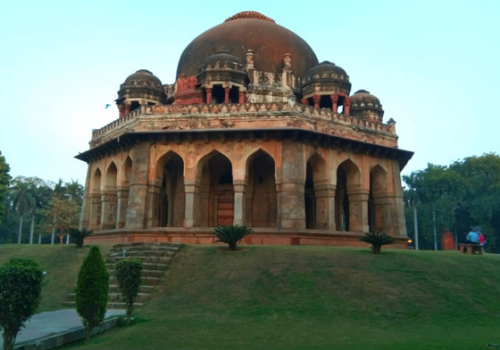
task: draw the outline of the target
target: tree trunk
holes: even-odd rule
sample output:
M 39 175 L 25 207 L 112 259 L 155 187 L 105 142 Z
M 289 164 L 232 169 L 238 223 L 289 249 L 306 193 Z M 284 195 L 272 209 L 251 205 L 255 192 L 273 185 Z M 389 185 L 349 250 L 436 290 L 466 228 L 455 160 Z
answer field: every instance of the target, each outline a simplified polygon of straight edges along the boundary
M 415 250 L 419 250 L 419 241 L 418 226 L 418 222 L 417 209 L 415 204 L 413 204 L 414 223 L 415 242 Z
M 131 305 L 127 305 L 126 315 L 127 321 L 127 326 L 129 326 L 131 322 L 131 317 L 133 308 L 133 304 Z
M 22 231 L 23 221 L 23 217 L 21 214 L 19 225 L 18 238 L 18 242 L 16 243 L 20 244 L 21 243 Z
M 379 254 L 381 250 L 381 246 L 379 245 L 373 245 L 373 253 L 375 254 Z
M 41 244 L 42 238 L 41 234 L 38 234 L 38 244 Z
M 33 210 L 32 215 L 31 222 L 30 233 L 30 237 L 29 244 L 33 244 L 34 229 L 35 223 L 35 210 Z
M 71 234 L 67 233 L 66 238 L 66 244 L 69 244 L 70 242 L 70 235 Z
M 433 222 L 434 240 L 434 250 L 437 251 L 438 249 L 437 237 L 436 226 L 435 209 L 434 204 L 433 206 L 433 213 L 432 211 Z
M 235 251 L 237 246 L 237 244 L 235 243 L 229 243 L 229 248 L 231 251 Z
M 54 245 L 55 237 L 55 229 L 53 229 L 51 236 L 51 245 Z
M 14 350 L 14 346 L 16 337 L 15 336 L 13 337 L 4 330 L 3 331 L 2 335 L 3 337 L 3 349 L 6 350 Z
M 86 344 L 89 344 L 90 340 L 90 337 L 91 329 L 90 325 L 87 325 L 86 330 L 87 331 L 86 334 L 87 332 L 86 337 Z
M 64 235 L 63 234 L 59 234 L 59 241 L 61 242 L 59 242 L 62 246 L 63 242 L 63 239 Z

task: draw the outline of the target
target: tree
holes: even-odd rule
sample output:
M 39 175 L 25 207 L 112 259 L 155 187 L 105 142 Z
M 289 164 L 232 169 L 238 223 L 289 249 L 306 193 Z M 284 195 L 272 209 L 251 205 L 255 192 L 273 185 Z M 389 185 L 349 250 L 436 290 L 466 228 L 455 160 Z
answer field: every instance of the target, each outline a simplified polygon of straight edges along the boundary
M 87 333 L 86 342 L 89 343 L 91 330 L 102 322 L 105 316 L 108 299 L 109 281 L 109 275 L 99 249 L 97 246 L 93 246 L 90 250 L 81 267 L 78 275 L 78 279 L 76 291 L 76 308 L 78 313 L 81 317 Z
M 64 235 L 68 229 L 77 228 L 80 208 L 76 202 L 67 199 L 54 196 L 43 211 L 46 220 L 45 222 L 44 229 L 49 232 L 57 230 L 61 244 L 62 244 Z
M 29 185 L 30 194 L 32 199 L 31 217 L 31 221 L 30 234 L 29 244 L 33 244 L 33 240 L 35 225 L 35 220 L 37 209 L 41 209 L 47 204 L 49 197 L 51 193 L 51 189 L 46 185 L 44 181 L 36 177 L 32 178 L 28 178 L 27 181 Z
M 24 326 L 26 321 L 30 319 L 41 301 L 41 292 L 43 280 L 43 272 L 37 263 L 31 259 L 21 258 L 14 258 L 9 261 L 0 267 L 0 326 L 3 332 L 3 346 L 4 350 L 13 350 L 16 338 L 18 333 Z
M 23 222 L 23 218 L 26 213 L 31 209 L 33 200 L 31 195 L 31 191 L 29 183 L 24 177 L 16 177 L 13 181 L 13 186 L 11 189 L 11 194 L 13 201 L 13 206 L 16 211 L 19 215 L 18 241 L 18 245 L 21 243 Z
M 9 189 L 9 186 L 11 178 L 9 174 L 10 168 L 0 150 L 0 225 L 4 213 L 6 209 L 6 205 L 5 204 Z
M 237 226 L 239 225 L 231 226 L 227 226 L 223 225 L 215 228 L 214 233 L 219 239 L 215 242 L 220 242 L 227 243 L 231 251 L 236 250 L 238 242 L 243 238 L 253 232 L 253 231 L 245 226 Z
M 84 194 L 84 187 L 77 181 L 71 180 L 71 182 L 66 182 L 65 185 L 64 190 L 65 188 L 65 194 L 67 198 L 74 201 L 80 206 L 82 205 Z
M 415 249 L 419 251 L 419 243 L 418 224 L 417 205 L 419 201 L 419 195 L 417 190 L 418 184 L 417 185 L 418 177 L 418 172 L 412 172 L 409 176 L 404 174 L 403 179 L 407 186 L 408 186 L 408 190 L 404 192 L 406 198 L 405 203 L 409 204 L 413 211 L 414 231 Z
M 140 289 L 142 268 L 142 261 L 135 259 L 120 260 L 116 265 L 115 272 L 118 283 L 119 289 L 122 295 L 122 297 L 126 305 L 126 309 L 127 325 L 130 325 L 130 322 L 133 309 L 133 305 Z

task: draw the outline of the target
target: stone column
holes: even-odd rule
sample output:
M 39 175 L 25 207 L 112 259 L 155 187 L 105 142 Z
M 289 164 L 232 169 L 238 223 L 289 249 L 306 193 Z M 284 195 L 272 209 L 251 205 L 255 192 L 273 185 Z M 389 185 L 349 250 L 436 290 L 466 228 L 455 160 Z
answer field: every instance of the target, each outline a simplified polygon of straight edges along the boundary
M 392 168 L 393 172 L 392 176 L 393 180 L 393 191 L 391 220 L 390 224 L 393 230 L 393 235 L 401 237 L 407 237 L 407 233 L 405 220 L 403 198 L 403 193 L 401 181 L 400 169 L 399 164 L 397 160 L 392 160 Z
M 146 228 L 156 227 L 160 227 L 159 214 L 160 206 L 159 204 L 161 188 L 161 183 L 158 181 L 148 181 L 147 191 L 146 212 Z
M 239 94 L 239 103 L 241 104 L 245 103 L 245 92 L 241 90 L 241 89 L 240 87 Z
M 345 115 L 349 115 L 350 113 L 350 106 L 351 102 L 349 97 L 345 97 L 344 100 L 344 105 L 343 112 Z
M 333 112 L 337 112 L 338 107 L 338 103 L 339 95 L 337 94 L 334 94 L 330 95 L 332 102 L 332 108 Z
M 374 220 L 373 225 L 375 232 L 382 232 L 391 235 L 397 235 L 393 230 L 391 222 L 392 214 L 392 208 L 394 201 L 394 197 L 387 194 L 374 194 L 374 201 L 373 216 Z
M 309 103 L 308 99 L 303 98 L 302 100 L 301 98 L 301 103 L 307 106 L 309 105 Z
M 315 95 L 313 96 L 314 106 L 316 108 L 320 108 L 320 104 L 321 96 L 319 95 Z
M 89 219 L 89 223 L 87 227 L 91 230 L 99 230 L 101 221 L 101 197 L 99 193 L 94 193 L 89 196 L 90 208 Z
M 207 104 L 211 104 L 212 102 L 212 88 L 206 88 L 206 102 Z
M 130 113 L 131 104 L 130 103 L 126 103 L 125 106 L 125 110 L 124 115 L 128 114 L 129 113 Z
M 134 153 L 134 159 L 132 166 L 130 177 L 129 198 L 127 207 L 126 222 L 125 227 L 130 230 L 139 229 L 144 229 L 146 217 L 146 201 L 148 181 L 148 177 L 150 154 L 150 146 L 149 142 L 142 142 L 135 146 Z
M 125 112 L 125 106 L 123 104 L 119 104 L 118 106 L 119 114 L 119 118 L 122 118 L 124 116 Z
M 225 99 L 224 103 L 227 104 L 229 103 L 229 93 L 230 89 L 229 87 L 225 87 Z
M 369 231 L 368 220 L 368 207 L 369 191 L 363 190 L 362 189 L 350 190 L 348 188 L 349 206 L 349 231 L 356 232 L 365 233 Z
M 101 192 L 102 209 L 101 214 L 101 222 L 100 229 L 105 230 L 114 229 L 116 226 L 116 212 L 117 214 L 116 201 L 117 201 L 116 190 L 108 190 L 110 189 L 102 191 Z
M 306 162 L 302 144 L 289 140 L 283 140 L 282 167 L 282 180 L 281 184 L 277 184 L 278 198 L 278 220 L 280 228 L 289 229 L 305 229 L 306 225 L 305 214 L 304 191 Z
M 321 229 L 334 230 L 336 229 L 335 218 L 335 192 L 336 186 L 329 184 L 314 184 L 315 195 L 316 199 L 316 228 Z
M 199 185 L 196 181 L 192 181 L 185 180 L 185 207 L 186 205 L 185 214 L 185 218 L 184 227 L 188 228 L 190 227 L 194 227 L 198 225 L 199 209 L 200 202 L 199 193 Z
M 128 186 L 123 186 L 125 187 L 119 187 L 117 190 L 117 216 L 116 229 L 120 229 L 125 227 L 126 215 L 126 210 L 127 210 L 129 190 Z
M 244 180 L 233 180 L 234 196 L 234 212 L 233 225 L 246 225 L 246 186 Z

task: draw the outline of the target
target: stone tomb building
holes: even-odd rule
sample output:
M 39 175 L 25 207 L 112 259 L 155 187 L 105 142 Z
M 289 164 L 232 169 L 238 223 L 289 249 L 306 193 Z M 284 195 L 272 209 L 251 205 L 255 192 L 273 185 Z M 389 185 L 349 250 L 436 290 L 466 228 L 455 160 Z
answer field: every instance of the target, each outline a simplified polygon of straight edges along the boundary
M 394 120 L 384 121 L 384 111 L 378 98 L 363 89 L 351 94 L 351 83 L 345 70 L 329 61 L 319 62 L 312 48 L 297 35 L 258 12 L 241 12 L 201 34 L 186 47 L 179 60 L 176 82 L 165 85 L 149 70 L 139 70 L 128 77 L 117 92 L 118 119 L 98 130 L 93 130 L 89 150 L 76 156 L 89 164 L 81 225 L 96 232 L 88 239 L 93 242 L 178 241 L 188 243 L 214 243 L 212 228 L 221 225 L 247 225 L 256 231 L 244 241 L 250 244 L 306 244 L 359 245 L 358 236 L 366 232 L 385 232 L 397 238 L 400 245 L 404 247 L 407 236 L 404 219 L 400 171 L 412 156 L 411 152 L 399 150 Z

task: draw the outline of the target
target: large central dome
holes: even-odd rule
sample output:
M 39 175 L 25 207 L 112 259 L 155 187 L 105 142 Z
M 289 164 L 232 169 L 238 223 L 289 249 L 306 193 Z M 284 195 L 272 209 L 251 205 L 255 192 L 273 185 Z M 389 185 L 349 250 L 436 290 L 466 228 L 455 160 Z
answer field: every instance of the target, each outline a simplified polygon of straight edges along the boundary
M 303 77 L 309 69 L 318 64 L 317 57 L 309 45 L 296 34 L 277 24 L 271 19 L 257 12 L 248 11 L 239 13 L 229 18 L 225 22 L 206 31 L 193 40 L 182 53 L 176 75 L 195 76 L 199 67 L 205 58 L 218 53 L 221 50 L 225 50 L 244 61 L 246 51 L 250 49 L 254 51 L 254 62 L 256 71 L 281 73 L 283 66 L 283 60 L 285 53 L 291 54 L 293 71 L 296 76 Z

